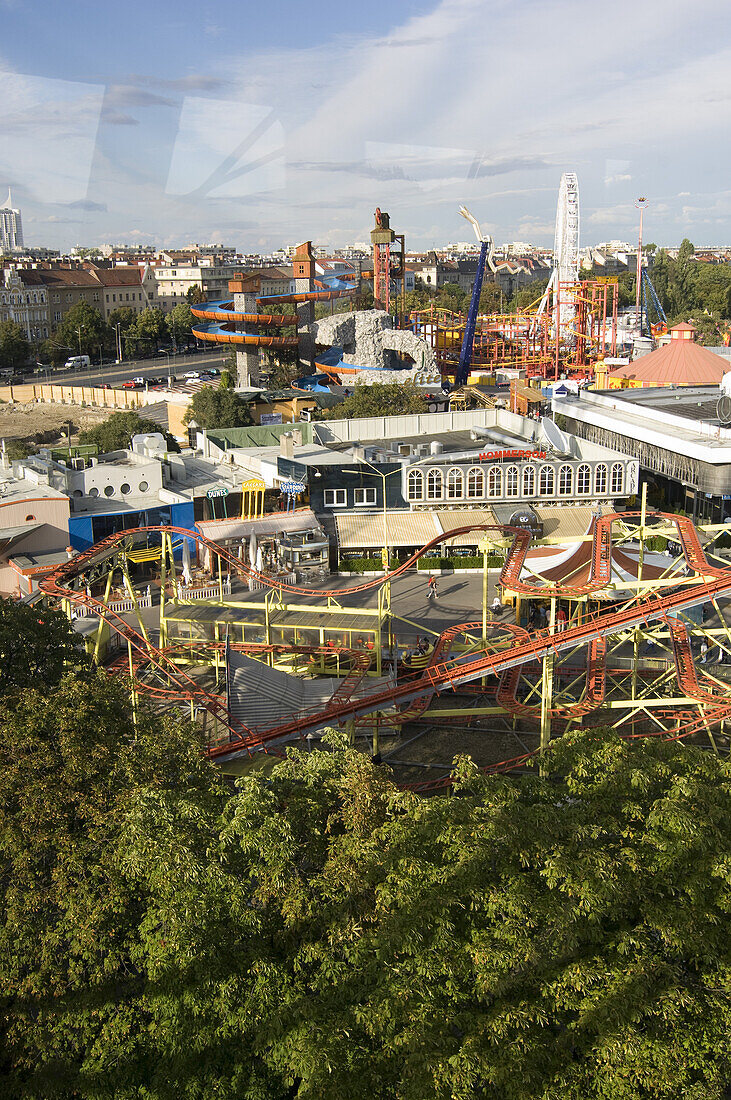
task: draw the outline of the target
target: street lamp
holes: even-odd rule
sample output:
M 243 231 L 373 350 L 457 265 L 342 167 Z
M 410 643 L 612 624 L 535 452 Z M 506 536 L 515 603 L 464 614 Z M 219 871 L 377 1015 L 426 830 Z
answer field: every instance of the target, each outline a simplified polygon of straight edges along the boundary
M 122 361 L 122 354 L 121 335 L 120 331 L 121 327 L 121 322 L 119 322 L 114 325 L 116 331 L 117 345 L 117 364 L 120 364 Z
M 343 473 L 355 476 L 377 476 L 381 477 L 383 484 L 382 510 L 383 526 L 382 562 L 385 573 L 389 572 L 390 557 L 388 544 L 387 523 L 386 484 L 386 479 L 397 474 L 402 474 L 403 470 L 401 466 L 397 469 L 385 473 L 379 470 L 365 459 L 359 459 L 360 463 L 369 467 L 369 471 L 344 469 Z

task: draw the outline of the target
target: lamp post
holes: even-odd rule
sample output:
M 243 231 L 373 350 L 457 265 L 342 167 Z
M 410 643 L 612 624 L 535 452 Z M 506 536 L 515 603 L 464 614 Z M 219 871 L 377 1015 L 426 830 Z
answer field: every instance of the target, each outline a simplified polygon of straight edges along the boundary
M 388 544 L 387 523 L 386 484 L 386 479 L 397 474 L 402 474 L 402 467 L 385 473 L 379 470 L 365 459 L 359 459 L 360 463 L 369 467 L 369 471 L 344 470 L 341 472 L 355 476 L 377 476 L 381 477 L 383 484 L 382 511 L 383 529 L 382 558 L 382 562 L 385 572 L 389 573 L 389 567 L 390 557 Z
M 115 324 L 117 344 L 117 364 L 120 364 L 122 361 L 122 356 L 121 333 L 120 331 L 121 327 L 121 321 Z

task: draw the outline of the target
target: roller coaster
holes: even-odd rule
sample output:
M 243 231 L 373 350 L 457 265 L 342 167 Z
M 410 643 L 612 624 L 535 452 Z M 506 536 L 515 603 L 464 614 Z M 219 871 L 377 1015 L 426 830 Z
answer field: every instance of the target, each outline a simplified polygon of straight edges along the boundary
M 472 620 L 458 623 L 441 632 L 423 666 L 398 679 L 369 680 L 374 654 L 361 646 L 303 645 L 295 642 L 196 640 L 155 643 L 141 621 L 135 626 L 104 597 L 92 595 L 89 579 L 111 569 L 141 540 L 162 543 L 162 591 L 171 576 L 175 584 L 174 539 L 195 538 L 200 555 L 251 585 L 269 590 L 279 601 L 316 597 L 322 604 L 389 586 L 444 540 L 443 534 L 428 542 L 394 570 L 350 587 L 318 591 L 259 572 L 232 552 L 198 534 L 177 527 L 149 527 L 116 533 L 73 557 L 39 583 L 46 597 L 74 613 L 82 609 L 115 629 L 127 648 L 108 665 L 110 673 L 131 675 L 133 693 L 144 692 L 158 702 L 206 711 L 214 728 L 208 751 L 211 759 L 254 758 L 262 752 L 280 755 L 286 744 L 326 728 L 376 722 L 392 729 L 423 718 L 446 693 L 471 693 L 467 704 L 477 713 L 499 710 L 514 720 L 540 724 L 542 750 L 549 744 L 552 721 L 568 728 L 584 716 L 620 713 L 619 728 L 634 735 L 639 722 L 664 737 L 686 737 L 704 731 L 716 748 L 713 729 L 725 739 L 725 723 L 731 719 L 731 697 L 722 678 L 698 675 L 684 614 L 711 603 L 723 622 L 718 601 L 731 597 L 731 568 L 710 561 L 690 520 L 670 513 L 620 513 L 595 516 L 589 538 L 589 576 L 553 583 L 532 575 L 528 558 L 531 536 L 526 530 L 483 524 L 450 530 L 450 538 L 477 531 L 497 545 L 509 545 L 499 581 L 505 599 L 550 602 L 551 614 L 545 627 L 531 630 L 515 624 Z M 341 677 L 329 698 L 284 720 L 246 724 L 233 718 L 226 694 L 200 676 L 200 668 L 224 668 L 228 650 L 265 662 L 311 662 L 327 674 L 337 668 Z M 613 582 L 613 529 L 616 525 L 621 539 L 631 537 L 638 524 L 671 531 L 682 552 L 659 579 L 635 583 L 635 591 L 620 597 L 628 582 Z M 675 686 L 668 668 L 653 674 L 655 687 L 646 690 L 639 646 L 650 630 L 653 640 L 667 639 Z M 731 647 L 731 630 L 723 624 L 716 632 L 717 644 Z M 614 656 L 629 645 L 634 652 L 625 670 Z M 572 608 L 568 622 L 557 621 L 556 608 L 564 602 Z M 531 753 L 500 762 L 506 768 L 522 767 Z M 556 687 L 561 677 L 571 690 Z

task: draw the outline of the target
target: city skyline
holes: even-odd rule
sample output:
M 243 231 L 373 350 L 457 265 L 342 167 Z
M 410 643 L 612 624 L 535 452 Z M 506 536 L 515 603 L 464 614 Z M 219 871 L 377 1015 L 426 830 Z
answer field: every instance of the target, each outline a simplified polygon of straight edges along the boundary
M 7 0 L 0 7 L 5 31 L 0 56 L 5 94 L 0 114 L 6 139 L 0 158 L 0 192 L 12 188 L 14 204 L 22 210 L 27 244 L 60 247 L 123 242 L 164 246 L 197 240 L 228 243 L 261 253 L 306 237 L 330 249 L 367 238 L 376 204 L 387 210 L 413 251 L 465 239 L 456 207 L 464 201 L 497 239 L 551 246 L 559 178 L 566 169 L 579 173 L 583 244 L 636 236 L 636 195 L 649 195 L 644 238 L 669 246 L 688 236 L 699 246 L 721 244 L 731 238 L 731 193 L 725 185 L 724 141 L 730 102 L 723 83 L 730 52 L 719 29 L 729 18 L 719 0 L 634 6 L 622 0 L 597 12 L 570 0 L 537 12 L 532 5 L 456 0 L 427 4 L 371 5 L 367 15 L 327 2 L 305 10 L 289 2 L 270 3 L 265 13 L 232 3 L 158 5 L 154 24 L 138 0 L 128 4 L 122 24 L 76 0 L 60 7 L 43 0 L 32 7 Z

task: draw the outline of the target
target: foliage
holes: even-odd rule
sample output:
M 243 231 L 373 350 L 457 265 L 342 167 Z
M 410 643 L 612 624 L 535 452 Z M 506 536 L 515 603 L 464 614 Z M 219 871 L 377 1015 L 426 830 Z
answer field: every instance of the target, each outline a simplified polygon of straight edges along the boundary
M 110 331 L 99 310 L 82 300 L 71 307 L 55 330 L 52 337 L 54 361 L 58 362 L 75 355 L 84 354 L 94 358 L 98 357 L 99 347 L 112 347 L 112 339 Z
M 9 439 L 5 441 L 6 445 L 6 452 L 7 456 L 11 461 L 23 459 L 34 453 L 36 449 L 30 443 L 20 439 Z
M 320 413 L 320 419 L 350 419 L 383 415 L 421 413 L 426 411 L 426 401 L 413 383 L 376 383 L 368 385 L 356 381 L 353 392 L 340 404 L 334 408 Z
M 58 684 L 65 669 L 71 668 L 80 669 L 87 665 L 87 659 L 79 643 L 79 638 L 70 627 L 68 619 L 62 612 L 15 602 L 11 599 L 0 599 L 0 699 L 23 692 L 33 688 L 41 692 Z
M 145 419 L 134 410 L 112 413 L 104 422 L 80 433 L 79 440 L 82 444 L 96 444 L 102 454 L 130 448 L 132 437 L 139 434 L 162 433 L 165 438 L 167 450 L 179 453 L 180 448 L 172 435 L 153 422 Z
M 165 319 L 166 326 L 175 347 L 186 344 L 191 336 L 191 330 L 193 319 L 189 302 L 181 302 L 174 306 Z
M 475 569 L 483 567 L 483 554 L 471 555 L 456 555 L 432 557 L 428 556 L 421 557 L 417 564 L 417 568 L 424 571 L 451 569 Z M 487 559 L 487 567 L 491 569 L 504 566 L 504 558 L 498 554 L 488 552 Z
M 221 385 L 217 388 L 206 386 L 194 394 L 185 416 L 185 424 L 194 420 L 200 428 L 224 428 L 246 426 L 253 423 L 249 407 L 249 403 L 231 389 Z
M 126 354 L 130 356 L 152 353 L 165 338 L 167 331 L 165 314 L 158 308 L 149 308 L 138 314 L 133 325 L 128 330 L 125 337 Z
M 186 292 L 186 297 L 189 304 L 194 305 L 205 303 L 207 299 L 206 296 L 201 287 L 194 285 L 190 286 Z
M 582 731 L 552 744 L 540 776 L 483 777 L 467 757 L 456 760 L 453 793 L 426 799 L 396 789 L 387 772 L 330 732 L 323 752 L 294 751 L 264 774 L 249 773 L 229 798 L 202 755 L 198 734 L 139 708 L 135 727 L 124 689 L 100 673 L 90 683 L 69 674 L 51 691 L 30 689 L 0 704 L 0 1013 L 4 1027 L 1 1061 L 5 1095 L 40 1100 L 282 1100 L 293 1097 L 327 1100 L 564 1100 L 720 1100 L 731 1070 L 731 953 L 727 935 L 731 888 L 731 765 L 699 749 L 658 740 L 622 741 L 615 731 Z
M 30 346 L 22 326 L 13 321 L 0 321 L 0 369 L 20 370 L 25 367 L 30 355 Z
M 340 572 L 362 573 L 366 572 L 379 571 L 383 569 L 382 557 L 378 556 L 366 556 L 346 558 L 341 556 L 339 566 Z M 400 564 L 398 557 L 391 557 L 389 561 L 389 570 L 395 570 Z

